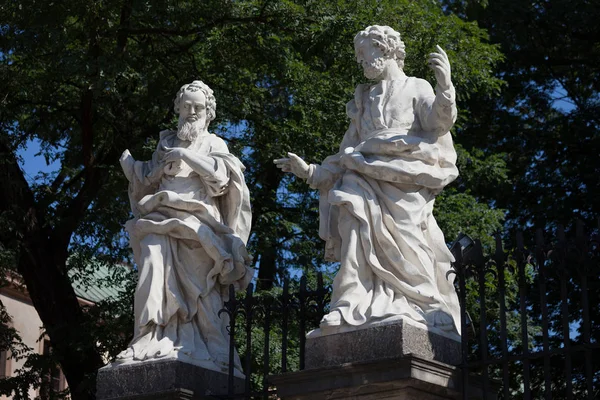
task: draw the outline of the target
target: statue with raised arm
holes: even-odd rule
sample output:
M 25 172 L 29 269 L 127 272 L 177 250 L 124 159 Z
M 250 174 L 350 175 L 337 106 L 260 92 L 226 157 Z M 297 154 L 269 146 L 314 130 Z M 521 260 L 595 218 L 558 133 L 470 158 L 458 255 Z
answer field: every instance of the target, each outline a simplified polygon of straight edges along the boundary
M 337 154 L 328 157 L 319 165 L 306 163 L 292 152 L 287 157 L 273 161 L 284 171 L 290 172 L 307 181 L 310 186 L 320 191 L 320 235 L 326 242 L 326 258 L 340 262 L 340 268 L 334 279 L 330 311 L 321 321 L 321 333 L 326 334 L 331 327 L 357 328 L 380 322 L 407 319 L 439 329 L 452 337 L 460 333 L 459 303 L 453 284 L 453 276 L 448 274 L 453 258 L 432 213 L 436 195 L 459 175 L 455 164 L 457 157 L 449 131 L 456 119 L 455 90 L 451 80 L 451 71 L 447 54 L 439 47 L 428 59 L 437 81 L 435 92 L 426 80 L 406 76 L 404 72 L 405 47 L 398 32 L 387 26 L 370 26 L 356 35 L 354 42 L 357 61 L 362 65 L 365 77 L 375 82 L 357 85 L 353 99 L 347 104 L 347 114 L 351 121 Z
M 200 80 L 181 86 L 175 100 L 174 110 L 179 116 L 179 129 L 162 131 L 156 150 L 149 161 L 135 161 L 127 149 L 119 160 L 129 183 L 129 195 L 134 218 L 126 224 L 139 274 L 134 303 L 135 325 L 134 336 L 128 348 L 118 355 L 117 363 L 174 358 L 209 369 L 226 373 L 229 362 L 229 337 L 226 329 L 228 322 L 227 315 L 218 315 L 227 299 L 229 285 L 233 284 L 239 290 L 246 288 L 253 275 L 246 246 L 251 224 L 249 192 L 244 179 L 242 163 L 230 152 L 222 139 L 208 132 L 209 123 L 215 118 L 216 102 L 212 90 Z M 236 354 L 236 373 L 242 374 Z

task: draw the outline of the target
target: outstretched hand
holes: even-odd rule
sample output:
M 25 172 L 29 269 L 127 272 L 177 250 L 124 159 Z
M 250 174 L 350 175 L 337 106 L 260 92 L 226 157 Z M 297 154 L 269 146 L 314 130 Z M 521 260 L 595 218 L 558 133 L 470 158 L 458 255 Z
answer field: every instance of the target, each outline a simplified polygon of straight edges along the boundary
M 447 54 L 439 45 L 435 45 L 438 52 L 431 53 L 428 62 L 429 67 L 434 71 L 438 86 L 443 90 L 446 90 L 450 88 L 452 84 L 451 79 L 451 69 L 449 60 Z
M 301 158 L 295 154 L 290 152 L 291 153 L 287 153 L 288 158 L 275 159 L 273 161 L 276 165 L 280 169 L 285 172 L 290 172 L 298 177 L 303 179 L 307 179 L 309 174 L 309 165 Z

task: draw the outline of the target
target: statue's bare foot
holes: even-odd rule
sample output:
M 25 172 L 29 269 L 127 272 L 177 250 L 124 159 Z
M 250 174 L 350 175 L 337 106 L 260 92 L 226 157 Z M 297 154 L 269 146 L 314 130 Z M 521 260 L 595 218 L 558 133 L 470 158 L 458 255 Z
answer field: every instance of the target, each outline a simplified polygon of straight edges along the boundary
M 126 361 L 134 358 L 134 351 L 132 347 L 129 347 L 118 354 L 115 361 L 120 362 Z
M 443 311 L 439 310 L 429 312 L 426 316 L 426 319 L 429 324 L 444 331 L 451 331 L 455 330 L 453 318 L 447 313 Z
M 342 325 L 343 321 L 341 314 L 338 310 L 333 310 L 328 314 L 324 316 L 320 322 L 320 327 L 322 328 L 333 327 Z

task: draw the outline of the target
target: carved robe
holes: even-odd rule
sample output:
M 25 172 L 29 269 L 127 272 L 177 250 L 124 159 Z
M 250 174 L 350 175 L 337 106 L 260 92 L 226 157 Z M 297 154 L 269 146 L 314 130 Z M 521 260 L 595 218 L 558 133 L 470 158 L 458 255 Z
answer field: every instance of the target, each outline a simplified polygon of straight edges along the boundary
M 354 98 L 347 106 L 347 113 L 351 120 L 338 154 L 328 157 L 321 165 L 310 165 L 308 184 L 320 190 L 320 235 L 326 242 L 326 257 L 342 262 L 333 283 L 331 313 L 339 312 L 346 324 L 357 326 L 400 316 L 460 334 L 459 304 L 453 284 L 453 276 L 446 276 L 453 258 L 432 213 L 436 194 L 457 177 L 456 156 L 449 130 L 455 121 L 454 88 L 446 92 L 438 91 L 437 96 L 427 81 L 410 76 L 403 79 L 358 86 Z
M 183 161 L 171 166 L 162 162 L 165 147 L 172 147 L 177 135 L 172 131 L 164 131 L 151 161 L 145 162 L 135 161 L 135 180 L 130 185 L 129 193 L 135 218 L 126 223 L 139 273 L 139 281 L 136 289 L 134 310 L 136 331 L 125 358 L 140 360 L 165 357 L 175 357 L 216 371 L 227 371 L 229 337 L 226 330 L 228 320 L 226 315 L 217 316 L 227 298 L 228 285 L 233 284 L 239 289 L 246 288 L 253 275 L 245 245 L 250 232 L 251 216 L 249 193 L 243 175 L 244 167 L 236 157 L 230 154 L 223 140 L 212 134 L 200 135 L 187 148 L 214 159 L 215 169 L 207 176 L 202 176 Z M 236 355 L 237 373 L 242 372 Z

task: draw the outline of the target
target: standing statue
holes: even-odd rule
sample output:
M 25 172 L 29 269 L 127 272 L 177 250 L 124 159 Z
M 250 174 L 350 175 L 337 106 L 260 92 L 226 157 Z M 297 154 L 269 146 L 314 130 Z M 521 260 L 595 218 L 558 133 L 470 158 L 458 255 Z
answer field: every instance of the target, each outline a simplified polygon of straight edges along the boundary
M 129 197 L 134 218 L 126 224 L 139 274 L 134 303 L 135 325 L 134 336 L 128 348 L 117 356 L 117 363 L 174 358 L 212 370 L 226 372 L 229 362 L 229 338 L 226 328 L 229 321 L 224 314 L 221 319 L 218 314 L 227 299 L 229 285 L 234 284 L 239 291 L 245 289 L 253 275 L 248 254 L 245 246 L 250 232 L 251 218 L 249 192 L 244 179 L 242 163 L 230 153 L 224 141 L 208 131 L 209 123 L 215 118 L 216 102 L 211 89 L 199 80 L 181 87 L 176 96 L 174 110 L 179 116 L 178 131 L 162 130 L 157 147 L 150 161 L 135 161 L 127 149 L 119 160 L 129 183 Z M 236 355 L 236 372 L 241 375 L 241 366 Z
M 334 279 L 330 311 L 321 321 L 321 333 L 325 334 L 332 327 L 364 327 L 372 323 L 406 318 L 437 328 L 451 336 L 460 333 L 459 303 L 453 284 L 453 276 L 447 276 L 453 259 L 432 213 L 436 195 L 459 175 L 455 164 L 457 157 L 449 131 L 456 119 L 455 90 L 451 80 L 451 71 L 447 54 L 439 47 L 428 59 L 437 81 L 436 92 L 426 80 L 406 76 L 404 72 L 405 47 L 398 32 L 387 26 L 370 26 L 356 35 L 354 42 L 357 61 L 362 65 L 365 77 L 376 83 L 357 85 L 353 100 L 347 104 L 347 114 L 351 121 L 337 154 L 327 157 L 321 165 L 308 164 L 295 154 L 288 152 L 288 158 L 273 160 L 278 167 L 307 181 L 311 187 L 320 191 L 320 235 L 326 242 L 326 259 L 340 262 L 340 268 Z

